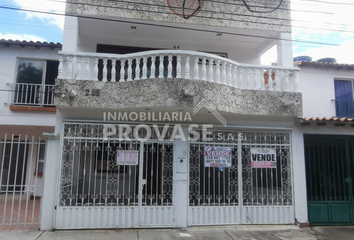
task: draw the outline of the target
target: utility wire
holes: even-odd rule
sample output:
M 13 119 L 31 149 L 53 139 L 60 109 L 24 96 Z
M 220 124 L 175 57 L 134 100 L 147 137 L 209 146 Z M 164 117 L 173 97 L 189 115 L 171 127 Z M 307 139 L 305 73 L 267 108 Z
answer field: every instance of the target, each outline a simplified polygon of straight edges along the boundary
M 353 25 L 345 24 L 331 23 L 321 22 L 317 22 L 301 20 L 290 19 L 286 18 L 268 17 L 264 17 L 251 15 L 237 14 L 228 13 L 224 13 L 224 14 L 231 15 L 246 16 L 256 18 L 265 18 L 286 21 L 298 22 L 309 23 L 313 24 L 316 23 L 323 24 L 338 25 L 342 27 L 344 26 L 353 27 Z M 144 6 L 155 6 L 168 8 L 168 6 L 164 5 L 160 5 L 145 3 L 138 3 L 129 1 L 115 0 L 115 2 L 132 4 L 136 4 Z M 240 20 L 229 18 L 215 18 L 213 19 L 222 20 L 237 21 L 253 23 L 262 24 L 267 24 L 269 23 L 250 21 Z M 316 28 L 316 30 L 332 31 L 345 32 L 350 32 L 352 33 L 354 31 L 341 30 L 325 28 Z M 83 4 L 84 3 L 70 2 L 68 1 L 67 3 L 79 5 L 94 6 L 99 7 L 103 5 L 91 4 L 87 3 Z M 315 28 L 300 26 L 295 26 L 293 25 L 292 27 L 298 28 L 309 29 L 315 29 Z M 211 11 L 200 9 L 200 11 L 204 11 L 207 13 L 219 13 L 215 11 Z M 112 6 L 108 6 L 106 7 L 132 10 L 128 8 L 116 7 Z M 211 2 L 214 2 L 226 4 L 233 4 L 231 3 L 208 0 Z M 291 24 L 272 24 L 274 25 L 287 26 L 291 27 L 291 26 Z M 47 1 L 64 3 L 66 3 L 62 1 L 50 0 L 44 0 Z M 148 12 L 161 13 L 165 13 L 167 12 L 150 11 L 146 10 Z M 203 18 L 205 16 L 193 16 L 195 17 L 199 17 Z M 321 13 L 319 12 L 314 12 L 317 13 Z M 171 13 L 167 13 L 168 14 L 173 14 Z M 240 0 L 238 1 L 242 1 L 244 0 Z M 243 4 L 239 4 L 237 5 L 241 5 Z M 256 6 L 254 7 L 258 7 L 260 6 Z M 181 10 L 184 8 L 180 8 Z M 175 8 L 178 9 L 178 7 Z M 13 6 L 8 6 L 11 7 Z M 315 11 L 310 11 L 313 12 Z
M 272 17 L 266 16 L 267 17 L 242 14 L 222 13 L 225 15 L 239 16 L 244 17 L 244 16 L 252 18 L 259 18 L 275 20 L 298 22 L 309 23 L 315 23 L 312 21 L 296 20 L 285 18 Z M 261 22 L 244 20 L 228 18 L 214 18 L 212 19 L 220 20 L 224 20 L 242 22 L 253 23 L 265 25 L 269 25 L 269 23 L 265 22 Z M 129 1 L 120 0 L 119 2 L 121 3 L 136 4 L 140 5 L 164 7 L 168 8 L 168 6 L 162 5 L 150 4 L 140 3 L 136 3 Z M 307 29 L 315 29 L 310 27 L 300 26 L 296 26 L 289 24 L 279 24 L 273 23 L 273 25 L 288 27 L 291 27 Z M 354 31 L 341 30 L 326 28 L 315 28 L 317 30 L 332 31 L 345 32 L 354 33 Z M 171 12 L 165 12 L 153 11 L 145 10 L 143 11 L 148 12 L 166 14 L 174 14 Z M 122 9 L 131 10 L 131 9 L 118 6 L 107 6 L 105 7 Z M 94 4 L 90 4 L 86 3 L 88 4 L 79 4 L 82 5 L 97 7 L 102 7 L 102 5 Z M 201 12 L 212 13 L 220 13 L 216 11 L 205 10 L 201 9 Z M 205 16 L 201 16 L 198 15 L 193 17 L 197 18 L 206 18 Z M 68 3 L 74 4 L 78 4 L 80 3 L 69 2 Z M 346 26 L 348 26 L 352 27 L 354 25 L 347 25 L 343 24 Z M 335 25 L 338 25 L 343 26 L 343 25 L 337 24 Z M 177 6 L 176 9 L 178 9 Z
M 294 25 L 289 24 L 285 24 L 273 23 L 273 25 L 278 26 L 285 27 L 289 27 L 307 29 L 313 29 L 327 31 L 343 32 L 350 33 L 354 33 L 354 31 L 343 30 L 327 28 L 317 28 Z M 253 23 L 265 25 L 269 25 L 268 24 L 267 22 L 258 22 L 245 20 L 241 20 L 229 18 L 214 18 L 212 19 L 221 20 L 236 21 L 238 22 Z M 166 12 L 162 12 L 145 10 L 146 12 L 170 14 L 172 15 L 174 13 Z M 250 15 L 234 14 L 235 15 L 243 16 L 247 16 L 257 18 L 265 18 L 263 17 L 259 17 Z M 111 8 L 116 8 L 129 10 L 131 9 L 127 8 L 108 6 Z M 275 18 L 270 17 L 266 17 L 267 18 L 287 21 L 287 19 Z M 88 4 L 83 4 L 89 6 L 94 6 L 98 7 L 102 5 Z M 314 22 L 306 21 L 300 21 L 300 20 L 297 22 L 312 23 Z M 197 14 L 196 18 L 206 18 L 203 16 L 198 16 Z M 121 1 L 119 2 L 131 3 L 133 3 L 129 1 Z M 206 11 L 209 13 L 216 13 L 218 12 L 212 11 Z M 231 13 L 224 13 L 228 15 L 232 15 Z M 340 25 L 343 26 L 350 26 L 351 28 L 351 25 Z M 157 5 L 162 7 L 166 7 L 167 6 Z M 72 3 L 75 4 L 80 4 L 78 3 Z M 141 3 L 136 3 L 139 4 L 143 4 Z M 151 4 L 150 4 L 148 5 L 153 5 Z M 292 20 L 290 21 L 295 21 L 293 20 Z
M 219 31 L 208 30 L 204 30 L 196 28 L 191 28 L 175 26 L 167 26 L 162 24 L 142 22 L 143 23 L 139 23 L 127 20 L 109 19 L 102 18 L 98 17 L 88 16 L 79 16 L 71 14 L 64 14 L 52 12 L 47 12 L 35 10 L 30 10 L 26 9 L 16 8 L 0 6 L 0 9 L 6 9 L 13 10 L 30 12 L 41 13 L 59 16 L 80 17 L 80 18 L 105 21 L 114 22 L 127 23 L 132 24 L 136 24 L 148 26 L 153 26 L 165 28 L 169 28 L 185 30 L 191 31 L 202 32 L 207 32 L 217 34 L 221 34 L 239 36 L 258 38 L 264 39 L 281 40 L 292 42 L 307 43 L 323 45 L 336 46 L 341 46 L 338 44 L 328 43 L 312 41 L 308 41 L 288 39 L 284 39 L 276 37 L 266 37 L 257 35 L 247 34 L 234 33 Z

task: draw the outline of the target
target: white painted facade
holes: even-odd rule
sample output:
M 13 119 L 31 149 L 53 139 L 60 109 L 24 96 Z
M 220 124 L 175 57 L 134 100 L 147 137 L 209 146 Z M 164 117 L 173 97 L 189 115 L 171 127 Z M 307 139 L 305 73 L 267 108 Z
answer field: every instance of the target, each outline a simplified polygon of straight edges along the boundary
M 301 66 L 301 70 L 299 73 L 299 86 L 301 93 L 302 91 L 304 105 L 303 105 L 304 117 L 325 117 L 330 118 L 336 116 L 335 105 L 333 101 L 335 97 L 334 80 L 345 80 L 352 81 L 354 78 L 354 71 L 344 64 L 319 64 L 311 66 Z M 317 91 L 313 92 L 315 88 Z
M 189 199 L 191 160 L 189 154 L 191 142 L 178 140 L 174 140 L 173 183 L 173 205 L 169 207 L 151 207 L 139 204 L 139 206 L 119 206 L 115 205 L 98 207 L 88 203 L 84 206 L 72 205 L 66 199 L 62 199 L 63 183 L 59 183 L 63 177 L 63 148 L 67 123 L 78 124 L 103 124 L 102 120 L 104 109 L 94 109 L 58 107 L 56 117 L 55 136 L 47 141 L 50 154 L 58 155 L 57 159 L 48 159 L 46 165 L 42 211 L 41 229 L 46 230 L 55 228 L 62 229 L 134 227 L 180 227 L 204 225 L 237 224 L 294 224 L 296 218 L 298 222 L 307 222 L 305 181 L 302 132 L 295 126 L 295 117 L 254 116 L 221 112 L 228 122 L 228 130 L 244 132 L 284 132 L 290 136 L 291 160 L 291 186 L 292 202 L 282 206 L 247 206 L 242 204 L 242 178 L 239 178 L 238 191 L 240 204 L 236 206 L 194 206 L 190 206 Z M 272 66 L 260 66 L 260 56 L 266 51 L 276 44 L 278 52 L 278 66 L 294 70 L 292 59 L 292 47 L 286 39 L 291 39 L 291 33 L 267 26 L 263 29 L 258 29 L 266 25 L 258 25 L 255 30 L 250 26 L 227 27 L 223 26 L 208 26 L 192 22 L 177 23 L 170 21 L 132 19 L 128 16 L 123 18 L 127 22 L 120 22 L 90 19 L 77 17 L 66 17 L 63 41 L 63 65 L 58 72 L 63 79 L 91 79 L 95 72 L 92 62 L 95 58 L 98 44 L 170 50 L 195 51 L 214 53 L 226 53 L 229 60 L 243 64 L 251 69 L 260 69 L 260 84 L 263 79 L 262 70 L 269 70 Z M 214 130 L 226 129 L 206 112 L 193 118 L 193 123 L 214 124 Z M 246 69 L 244 73 L 245 88 L 256 90 L 258 82 L 249 82 Z M 242 157 L 237 155 L 238 176 L 242 176 Z M 95 16 L 96 12 L 92 9 L 79 15 Z M 160 107 L 153 110 L 172 112 L 172 108 Z M 215 32 L 227 32 L 236 34 L 217 36 Z M 205 31 L 189 31 L 183 27 L 191 27 Z M 191 108 L 181 107 L 177 109 L 192 112 Z M 84 64 L 87 56 L 91 57 L 90 64 Z M 183 124 L 183 132 L 187 134 L 188 126 Z M 102 59 L 115 57 L 101 54 Z M 292 75 L 288 80 L 295 86 Z M 130 112 L 138 109 L 129 108 L 124 110 Z M 286 79 L 286 70 L 280 76 Z M 179 162 L 180 157 L 185 157 L 185 161 Z M 107 15 L 114 14 L 112 9 Z M 266 35 L 272 39 L 263 39 Z M 182 61 L 183 69 L 186 63 Z M 249 37 L 254 35 L 262 37 Z M 139 183 L 139 189 L 143 186 Z M 285 16 L 283 11 L 281 16 Z
M 37 163 L 38 159 L 43 160 L 39 158 L 40 148 L 45 149 L 46 140 L 42 133 L 54 131 L 55 119 L 56 113 L 52 112 L 21 110 L 10 110 L 11 106 L 19 107 L 24 105 L 19 104 L 14 104 L 15 93 L 14 89 L 17 82 L 18 59 L 46 61 L 47 60 L 58 61 L 58 47 L 53 50 L 48 47 L 41 47 L 29 46 L 33 43 L 6 41 L 2 40 L 0 47 L 1 56 L 0 61 L 0 132 L 2 168 L 4 159 L 11 158 L 13 162 L 17 160 L 19 170 L 21 163 L 26 167 L 22 173 L 18 171 L 17 176 L 9 175 L 8 169 L 1 169 L 2 180 L 1 178 L 2 192 L 6 187 L 8 179 L 13 178 L 21 179 L 21 175 L 24 180 L 20 182 L 24 187 L 20 190 L 22 194 L 35 198 L 41 197 L 43 193 L 43 178 L 42 173 L 36 173 Z M 12 157 L 9 155 L 17 156 L 17 151 L 27 151 L 23 156 L 23 160 L 18 157 Z M 18 149 L 18 142 L 25 148 Z M 25 105 L 28 108 L 37 106 L 29 105 Z M 16 165 L 12 163 L 10 169 L 15 167 Z M 15 197 L 10 194 L 8 199 Z M 16 185 L 20 183 L 19 179 L 14 181 L 18 181 Z
M 13 92 L 10 84 L 16 83 L 16 79 L 17 63 L 18 59 L 47 60 L 58 60 L 58 49 L 53 50 L 47 47 L 37 49 L 37 48 L 30 46 L 23 47 L 16 45 L 10 45 L 10 48 L 0 43 L 0 50 L 1 54 L 0 65 L 1 72 L 0 77 L 0 87 L 1 91 L 0 100 L 0 125 L 17 125 L 40 126 L 54 126 L 55 122 L 55 113 L 24 111 L 11 111 L 9 107 L 13 97 Z

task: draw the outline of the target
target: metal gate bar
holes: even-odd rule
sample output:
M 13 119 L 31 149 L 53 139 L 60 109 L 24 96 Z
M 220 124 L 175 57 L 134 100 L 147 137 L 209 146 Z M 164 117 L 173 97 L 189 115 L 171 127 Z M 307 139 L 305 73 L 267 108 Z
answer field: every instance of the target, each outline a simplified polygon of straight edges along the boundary
M 17 227 L 26 228 L 38 228 L 39 220 L 40 198 L 43 191 L 43 183 L 41 177 L 43 176 L 45 147 L 46 143 L 39 138 L 10 134 L 5 134 L 0 140 L 0 159 L 1 163 L 0 176 L 0 212 L 2 208 L 1 225 L 2 229 Z
M 311 225 L 350 225 L 354 223 L 353 213 L 353 189 L 352 178 L 353 160 L 354 138 L 346 136 L 314 135 L 304 135 L 305 151 L 306 173 L 309 220 Z

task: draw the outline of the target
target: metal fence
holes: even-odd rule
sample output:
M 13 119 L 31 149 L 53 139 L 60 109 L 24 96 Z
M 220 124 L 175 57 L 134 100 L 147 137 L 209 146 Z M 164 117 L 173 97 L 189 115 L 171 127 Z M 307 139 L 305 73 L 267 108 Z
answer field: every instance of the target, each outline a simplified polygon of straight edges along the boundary
M 0 229 L 16 227 L 27 228 L 39 228 L 39 223 L 40 200 L 43 190 L 43 177 L 45 150 L 46 142 L 39 137 L 9 134 L 0 135 L 0 210 Z
M 10 104 L 18 105 L 41 106 L 54 106 L 54 85 L 35 84 L 19 83 L 14 83 L 12 84 L 8 84 L 10 85 L 13 92 L 12 96 L 10 100 Z

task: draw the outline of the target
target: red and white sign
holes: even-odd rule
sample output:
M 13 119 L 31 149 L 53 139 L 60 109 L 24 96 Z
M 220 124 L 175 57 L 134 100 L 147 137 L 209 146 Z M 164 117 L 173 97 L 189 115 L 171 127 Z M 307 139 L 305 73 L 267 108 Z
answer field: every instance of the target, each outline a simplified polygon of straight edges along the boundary
M 223 147 L 209 146 L 205 146 L 204 149 L 205 167 L 231 167 L 232 159 L 232 152 L 231 154 L 232 148 L 230 147 Z
M 272 148 L 251 148 L 251 168 L 276 168 L 276 150 Z
M 117 153 L 117 165 L 138 165 L 138 151 L 126 150 L 118 150 Z

